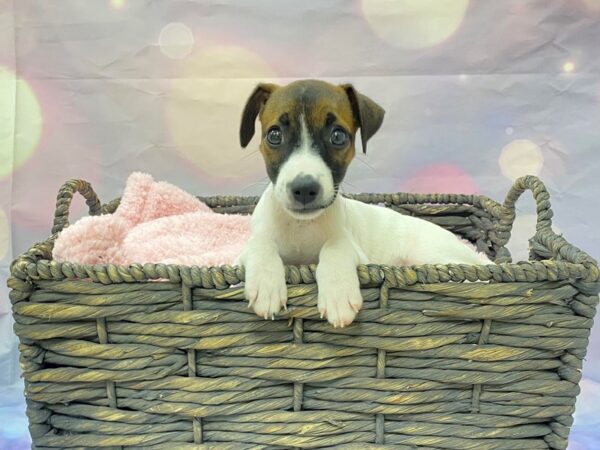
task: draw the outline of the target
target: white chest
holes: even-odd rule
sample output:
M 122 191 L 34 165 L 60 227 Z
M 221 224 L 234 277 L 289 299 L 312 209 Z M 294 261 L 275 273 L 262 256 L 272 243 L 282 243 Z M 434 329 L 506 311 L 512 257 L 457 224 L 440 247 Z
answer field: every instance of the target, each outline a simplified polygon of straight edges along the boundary
M 312 221 L 306 221 L 290 220 L 280 223 L 275 234 L 274 239 L 279 249 L 279 253 L 285 264 L 308 264 L 317 263 L 320 251 L 327 238 L 327 230 L 323 229 L 322 225 Z

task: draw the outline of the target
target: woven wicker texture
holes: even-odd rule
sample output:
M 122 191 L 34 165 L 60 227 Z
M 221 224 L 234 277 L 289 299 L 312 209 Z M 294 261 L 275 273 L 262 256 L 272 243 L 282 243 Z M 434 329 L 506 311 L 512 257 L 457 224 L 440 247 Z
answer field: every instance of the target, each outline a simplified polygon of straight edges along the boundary
M 482 196 L 391 194 L 361 194 L 352 197 L 436 222 L 474 243 L 499 264 L 486 266 L 444 265 L 394 267 L 370 265 L 358 267 L 365 307 L 351 327 L 335 329 L 317 316 L 314 266 L 286 267 L 290 307 L 273 322 L 256 318 L 243 299 L 244 270 L 240 267 L 189 267 L 158 264 L 123 266 L 106 265 L 90 266 L 50 261 L 55 234 L 68 225 L 69 206 L 76 191 L 85 196 L 91 214 L 115 212 L 119 200 L 102 205 L 88 183 L 77 179 L 66 183 L 59 193 L 52 237 L 20 256 L 11 267 L 9 283 L 25 381 L 31 435 L 36 449 L 251 449 L 312 448 L 367 449 L 566 449 L 581 369 L 597 302 L 599 270 L 595 261 L 551 230 L 552 212 L 547 191 L 536 177 L 519 178 L 502 205 Z M 538 206 L 537 232 L 530 242 L 530 261 L 513 264 L 506 246 L 515 216 L 514 203 L 525 190 L 531 190 Z M 250 213 L 258 198 L 214 197 L 202 199 L 218 212 Z

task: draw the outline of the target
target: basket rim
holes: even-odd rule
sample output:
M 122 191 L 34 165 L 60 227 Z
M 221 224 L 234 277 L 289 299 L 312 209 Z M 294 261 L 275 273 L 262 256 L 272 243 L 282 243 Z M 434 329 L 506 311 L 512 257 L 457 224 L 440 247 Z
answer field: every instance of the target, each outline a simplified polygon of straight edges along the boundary
M 552 213 L 547 192 L 540 180 L 532 175 L 518 179 L 502 204 L 480 194 L 410 193 L 405 192 L 342 194 L 346 197 L 367 203 L 391 206 L 430 205 L 472 206 L 495 219 L 495 239 L 501 248 L 508 242 L 515 216 L 514 203 L 525 190 L 531 190 L 538 206 L 538 226 L 532 241 L 541 243 L 554 259 L 513 262 L 498 259 L 495 264 L 484 265 L 446 264 L 399 266 L 372 264 L 357 266 L 360 285 L 386 285 L 390 287 L 426 283 L 492 281 L 497 282 L 579 280 L 593 283 L 600 279 L 598 264 L 593 258 L 555 233 L 551 226 Z M 230 265 L 211 267 L 153 263 L 124 265 L 106 264 L 87 265 L 52 261 L 52 248 L 58 233 L 55 229 L 68 225 L 68 210 L 74 193 L 79 192 L 87 198 L 91 214 L 111 214 L 119 207 L 120 197 L 102 205 L 89 184 L 82 180 L 72 180 L 64 184 L 58 195 L 54 234 L 17 257 L 11 265 L 11 277 L 29 282 L 37 280 L 90 280 L 104 284 L 140 282 L 162 280 L 206 288 L 227 289 L 244 281 L 244 267 Z M 239 196 L 218 195 L 197 197 L 213 209 L 226 208 L 234 213 L 237 207 L 248 207 L 257 203 L 259 196 Z M 315 284 L 315 265 L 285 266 L 287 284 Z
M 448 264 L 399 266 L 370 264 L 356 266 L 361 286 L 379 286 L 386 285 L 391 288 L 419 284 L 431 284 L 453 282 L 535 282 L 573 280 L 596 284 L 600 279 L 598 266 L 594 263 L 578 263 L 550 260 L 542 260 L 484 265 Z M 41 258 L 32 263 L 27 252 L 16 259 L 11 267 L 12 276 L 21 280 L 30 282 L 37 281 L 90 280 L 101 284 L 139 283 L 157 280 L 174 283 L 182 283 L 189 286 L 203 288 L 225 289 L 236 286 L 245 280 L 244 270 L 243 266 L 195 266 L 153 263 L 124 265 L 106 264 L 88 265 L 65 262 L 58 262 Z M 286 284 L 291 285 L 312 284 L 316 283 L 316 265 L 285 265 Z M 35 245 L 31 250 L 36 251 L 40 248 Z

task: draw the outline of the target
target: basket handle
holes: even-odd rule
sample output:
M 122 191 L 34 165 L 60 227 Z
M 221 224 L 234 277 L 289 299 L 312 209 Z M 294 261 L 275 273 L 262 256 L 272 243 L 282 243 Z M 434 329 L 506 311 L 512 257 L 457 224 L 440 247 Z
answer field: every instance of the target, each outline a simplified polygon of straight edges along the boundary
M 76 192 L 80 193 L 86 200 L 89 210 L 89 215 L 98 215 L 101 213 L 102 205 L 96 193 L 88 182 L 80 179 L 72 179 L 63 184 L 59 191 L 57 197 L 54 221 L 52 232 L 54 234 L 59 232 L 69 225 L 69 219 L 70 207 L 73 197 Z
M 497 227 L 497 234 L 500 239 L 500 245 L 505 246 L 509 240 L 516 215 L 515 206 L 516 202 L 525 191 L 531 191 L 536 204 L 537 215 L 536 228 L 536 233 L 547 231 L 552 231 L 552 222 L 553 212 L 551 206 L 549 194 L 544 184 L 538 177 L 531 175 L 527 175 L 517 179 L 509 191 L 500 210 L 500 215 Z

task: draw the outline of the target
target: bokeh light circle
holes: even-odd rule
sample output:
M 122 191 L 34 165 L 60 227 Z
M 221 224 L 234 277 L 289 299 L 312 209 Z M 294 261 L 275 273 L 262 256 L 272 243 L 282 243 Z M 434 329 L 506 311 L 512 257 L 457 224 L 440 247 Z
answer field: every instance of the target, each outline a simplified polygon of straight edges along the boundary
M 166 25 L 160 32 L 158 41 L 161 52 L 166 56 L 173 59 L 180 59 L 184 58 L 190 54 L 194 46 L 195 42 L 193 34 L 189 27 L 182 23 L 174 22 Z
M 16 169 L 22 166 L 33 154 L 39 142 L 43 124 L 41 107 L 35 94 L 27 82 L 17 77 L 14 72 L 0 66 L 0 179 L 9 175 Z
M 575 69 L 575 65 L 572 61 L 568 61 L 564 63 L 562 68 L 563 72 L 568 73 L 572 73 Z
M 6 255 L 8 251 L 9 245 L 9 236 L 10 228 L 7 216 L 4 211 L 4 210 L 0 208 L 0 260 L 2 260 Z
M 244 48 L 233 46 L 214 46 L 197 51 L 181 62 L 181 70 L 172 82 L 165 110 L 167 124 L 173 141 L 180 153 L 201 170 L 212 177 L 225 179 L 254 177 L 264 172 L 264 164 L 260 155 L 256 155 L 259 140 L 255 138 L 247 149 L 241 149 L 238 133 L 242 111 L 246 100 L 258 82 L 274 80 L 276 74 L 258 55 Z
M 543 166 L 544 160 L 542 152 L 539 146 L 530 140 L 524 139 L 517 139 L 506 145 L 501 151 L 499 158 L 499 162 L 500 168 L 504 176 L 513 181 L 521 176 L 528 175 L 539 175 Z
M 362 8 L 364 16 L 371 28 L 380 38 L 393 45 L 408 49 L 419 49 L 434 46 L 444 41 L 456 32 L 463 20 L 470 0 L 362 0 Z
M 110 0 L 110 4 L 113 8 L 118 9 L 122 9 L 125 5 L 125 0 Z

